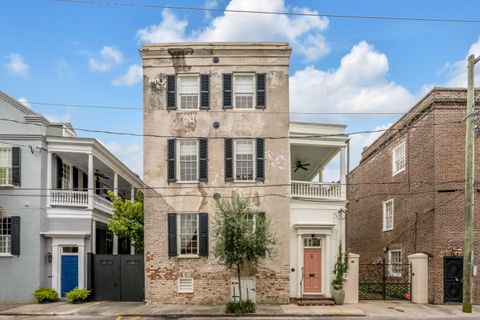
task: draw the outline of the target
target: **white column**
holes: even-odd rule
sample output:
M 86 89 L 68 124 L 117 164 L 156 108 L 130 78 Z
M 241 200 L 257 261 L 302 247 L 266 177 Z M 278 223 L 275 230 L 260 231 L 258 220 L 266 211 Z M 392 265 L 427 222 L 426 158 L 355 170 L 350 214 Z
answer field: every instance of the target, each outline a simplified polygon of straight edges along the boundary
M 86 279 L 85 272 L 85 246 L 83 243 L 82 245 L 78 245 L 78 287 L 81 289 L 86 288 L 85 283 Z
M 47 181 L 46 188 L 47 188 L 46 205 L 48 207 L 50 207 L 51 200 L 50 195 L 51 195 L 52 183 L 53 176 L 52 173 L 52 153 L 49 151 L 47 154 L 47 174 L 46 172 L 47 177 Z
M 93 209 L 93 205 L 94 187 L 94 177 L 93 158 L 93 154 L 89 153 L 91 154 L 88 154 L 88 209 Z
M 330 257 L 331 256 L 330 251 L 331 253 L 330 240 L 330 235 L 326 235 L 325 238 L 325 245 L 326 249 L 325 256 L 326 264 L 325 269 L 326 267 L 325 273 L 326 277 L 326 281 L 323 282 L 324 289 L 324 293 L 327 297 L 331 297 L 330 287 L 332 275 L 331 272 L 331 266 L 332 262 L 335 263 L 335 261 L 332 261 Z
M 52 262 L 51 283 L 51 287 L 58 292 L 60 291 L 59 284 L 59 271 L 60 273 L 59 266 L 59 262 L 60 258 L 59 257 L 59 246 L 55 244 L 54 246 L 52 243 Z
M 345 294 L 345 298 L 344 303 L 349 304 L 358 303 L 358 299 L 359 271 L 359 255 L 351 253 L 348 256 L 348 267 L 347 278 L 344 285 Z
M 342 199 L 346 199 L 346 174 L 347 176 L 346 167 L 346 148 L 342 147 L 340 151 L 340 173 L 341 193 L 341 197 Z
M 408 256 L 408 260 L 411 265 L 411 293 L 412 291 L 411 301 L 414 303 L 420 303 L 424 304 L 428 303 L 428 256 L 423 253 L 416 253 Z
M 131 201 L 135 201 L 135 187 L 133 186 L 131 186 Z
M 113 190 L 114 196 L 118 196 L 118 175 L 115 171 L 114 173 L 113 188 Z M 112 252 L 114 255 L 118 254 L 118 239 L 117 235 L 114 234 L 113 237 L 113 247 Z
M 130 254 L 133 255 L 135 254 L 135 251 L 134 242 L 132 239 L 130 249 Z
M 94 220 L 92 220 L 92 227 L 91 244 L 91 251 L 94 255 L 96 252 L 96 221 Z
M 303 277 L 303 271 L 304 273 L 303 267 L 304 267 L 303 263 L 302 236 L 301 234 L 297 234 L 297 298 L 301 298 L 302 297 L 303 285 L 303 280 L 301 284 L 300 282 Z

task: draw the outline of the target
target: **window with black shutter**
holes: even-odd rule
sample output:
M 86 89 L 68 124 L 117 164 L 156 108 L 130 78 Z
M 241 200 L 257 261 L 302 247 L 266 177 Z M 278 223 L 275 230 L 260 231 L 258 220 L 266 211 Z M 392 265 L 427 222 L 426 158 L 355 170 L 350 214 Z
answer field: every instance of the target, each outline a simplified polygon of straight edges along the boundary
M 230 109 L 233 107 L 232 104 L 232 74 L 223 74 L 223 108 L 226 109 Z
M 199 181 L 207 182 L 208 180 L 208 139 L 202 138 L 200 139 L 199 140 Z
M 167 148 L 168 148 L 167 152 L 168 162 L 168 182 L 175 182 L 176 180 L 176 139 L 169 139 Z
M 258 109 L 262 109 L 266 108 L 266 74 L 257 74 L 256 77 L 256 108 Z
M 224 142 L 225 146 L 223 147 L 225 148 L 224 152 L 225 166 L 225 181 L 233 181 L 233 139 L 225 139 Z
M 174 75 L 168 75 L 167 78 L 167 98 L 166 96 L 167 104 L 167 110 L 175 110 L 176 108 L 176 76 Z
M 177 222 L 177 218 L 175 213 L 169 213 L 168 216 L 168 254 L 170 257 L 173 256 L 177 256 L 177 225 L 176 227 Z
M 13 147 L 12 150 L 12 184 L 15 186 L 20 186 L 21 184 L 21 151 L 20 147 Z
M 19 256 L 20 254 L 20 217 L 18 216 L 13 216 L 10 218 L 11 224 L 11 254 L 14 255 Z
M 256 180 L 259 181 L 264 181 L 265 177 L 265 155 L 264 140 L 263 138 L 260 138 L 256 139 L 256 154 L 257 158 L 256 167 Z
M 207 110 L 210 108 L 209 104 L 210 98 L 210 94 L 209 90 L 210 84 L 210 75 L 206 74 L 204 75 L 200 75 L 200 109 L 203 110 Z
M 208 214 L 206 213 L 200 213 L 199 216 L 199 256 L 208 256 Z

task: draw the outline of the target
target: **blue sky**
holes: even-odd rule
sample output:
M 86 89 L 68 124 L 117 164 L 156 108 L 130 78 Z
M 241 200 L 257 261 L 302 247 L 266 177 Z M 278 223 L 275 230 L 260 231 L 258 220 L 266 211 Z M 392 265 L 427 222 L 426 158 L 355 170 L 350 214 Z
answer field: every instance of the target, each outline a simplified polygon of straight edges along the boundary
M 31 102 L 54 102 L 70 104 L 142 107 L 142 87 L 139 70 L 141 63 L 138 50 L 143 42 L 193 40 L 223 41 L 234 40 L 288 40 L 293 48 L 291 63 L 291 111 L 317 112 L 404 112 L 433 86 L 463 85 L 465 81 L 465 58 L 469 52 L 480 54 L 480 24 L 468 24 L 339 19 L 212 13 L 65 3 L 48 0 L 2 1 L 2 18 L 0 22 L 1 45 L 0 50 L 0 90 L 29 103 L 37 111 L 55 120 L 71 121 L 75 127 L 117 131 L 142 132 L 142 110 L 85 109 L 66 106 L 43 106 Z M 353 1 L 216 0 L 188 1 L 117 0 L 121 2 L 254 10 L 315 12 L 348 15 L 369 15 L 476 19 L 480 10 L 480 2 L 471 0 L 401 1 L 369 0 Z M 93 136 L 99 139 L 137 172 L 142 172 L 142 139 L 101 134 L 86 134 L 79 132 L 80 136 Z M 313 121 L 347 123 L 349 132 L 385 127 L 395 121 L 398 116 L 314 116 Z M 374 140 L 376 135 L 355 135 L 353 139 L 352 162 L 357 163 L 361 146 Z

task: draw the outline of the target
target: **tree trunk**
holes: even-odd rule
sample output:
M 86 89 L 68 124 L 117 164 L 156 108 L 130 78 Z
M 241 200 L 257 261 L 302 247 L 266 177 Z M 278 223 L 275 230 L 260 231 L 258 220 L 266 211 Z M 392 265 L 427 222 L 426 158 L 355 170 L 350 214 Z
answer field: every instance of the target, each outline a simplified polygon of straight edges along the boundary
M 237 272 L 239 288 L 239 300 L 241 303 L 242 299 L 242 295 L 241 280 L 241 272 L 240 267 L 241 266 L 237 265 Z

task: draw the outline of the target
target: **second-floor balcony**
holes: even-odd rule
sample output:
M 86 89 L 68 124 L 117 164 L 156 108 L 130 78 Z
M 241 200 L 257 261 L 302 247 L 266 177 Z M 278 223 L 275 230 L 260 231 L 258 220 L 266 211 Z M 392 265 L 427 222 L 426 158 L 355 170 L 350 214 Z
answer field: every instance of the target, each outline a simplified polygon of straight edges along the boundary
M 307 181 L 291 181 L 291 192 L 292 196 L 297 197 L 307 198 L 330 199 L 341 199 L 341 183 L 330 183 Z
M 89 195 L 87 191 L 63 190 L 50 190 L 50 205 L 53 207 L 67 207 L 88 208 L 89 203 L 88 199 Z M 93 206 L 94 208 L 107 213 L 112 213 L 112 202 L 108 199 L 95 194 L 93 196 Z

